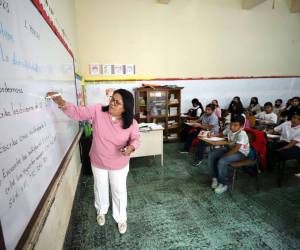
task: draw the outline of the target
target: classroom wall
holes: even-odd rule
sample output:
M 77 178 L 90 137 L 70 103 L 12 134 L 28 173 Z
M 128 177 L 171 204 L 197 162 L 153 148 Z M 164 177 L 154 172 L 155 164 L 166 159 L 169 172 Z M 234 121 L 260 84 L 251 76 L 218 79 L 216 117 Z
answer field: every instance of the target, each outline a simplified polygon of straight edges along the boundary
M 59 22 L 63 28 L 67 36 L 67 42 L 71 45 L 71 49 L 74 55 L 75 59 L 76 66 L 76 70 L 79 74 L 79 63 L 77 45 L 77 41 L 76 18 L 75 5 L 75 1 L 73 0 L 52 0 L 48 2 L 51 6 Z
M 289 13 L 288 4 L 286 0 L 275 1 L 275 9 L 272 9 L 273 0 L 268 0 L 251 10 L 242 10 L 240 0 L 171 0 L 169 4 L 158 4 L 156 0 L 75 0 L 78 38 L 78 54 L 81 66 L 80 70 L 84 75 L 88 75 L 88 64 L 93 62 L 104 63 L 131 63 L 136 64 L 137 74 L 158 77 L 238 76 L 285 75 L 300 75 L 300 34 L 299 30 L 300 22 L 300 13 Z

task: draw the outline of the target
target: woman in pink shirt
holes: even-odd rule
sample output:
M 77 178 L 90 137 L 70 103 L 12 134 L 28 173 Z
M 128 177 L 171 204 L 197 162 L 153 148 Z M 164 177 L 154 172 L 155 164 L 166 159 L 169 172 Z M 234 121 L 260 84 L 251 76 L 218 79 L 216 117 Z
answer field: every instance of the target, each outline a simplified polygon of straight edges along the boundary
M 64 113 L 72 119 L 77 121 L 84 120 L 91 120 L 93 125 L 93 139 L 90 152 L 90 156 L 94 180 L 95 207 L 97 211 L 97 221 L 100 226 L 105 225 L 105 216 L 108 211 L 109 205 L 109 181 L 111 188 L 113 217 L 118 224 L 119 231 L 122 235 L 127 229 L 127 193 L 126 182 L 129 169 L 129 164 L 130 154 L 138 147 L 140 135 L 137 121 L 133 117 L 134 99 L 132 94 L 128 90 L 120 89 L 115 91 L 108 106 L 103 106 L 99 104 L 79 107 L 71 103 L 67 102 L 55 92 L 49 92 L 48 94 L 59 107 Z

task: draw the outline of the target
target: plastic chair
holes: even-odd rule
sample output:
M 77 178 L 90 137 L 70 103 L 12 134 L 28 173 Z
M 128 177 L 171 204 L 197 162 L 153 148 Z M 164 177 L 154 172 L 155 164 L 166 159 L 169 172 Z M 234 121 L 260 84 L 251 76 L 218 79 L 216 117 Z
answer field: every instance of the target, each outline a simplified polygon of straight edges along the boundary
M 255 172 L 253 173 L 256 181 L 256 189 L 259 190 L 259 182 L 258 178 L 260 171 L 259 167 L 260 165 L 260 157 L 253 147 L 251 147 L 251 152 L 247 158 L 242 160 L 230 163 L 228 166 L 233 169 L 232 185 L 231 187 L 232 191 L 233 191 L 237 177 L 237 171 L 241 169 L 244 169 L 248 167 L 254 167 L 255 165 Z M 247 133 L 249 140 L 250 146 L 252 143 L 255 139 L 254 135 L 251 133 L 247 132 Z

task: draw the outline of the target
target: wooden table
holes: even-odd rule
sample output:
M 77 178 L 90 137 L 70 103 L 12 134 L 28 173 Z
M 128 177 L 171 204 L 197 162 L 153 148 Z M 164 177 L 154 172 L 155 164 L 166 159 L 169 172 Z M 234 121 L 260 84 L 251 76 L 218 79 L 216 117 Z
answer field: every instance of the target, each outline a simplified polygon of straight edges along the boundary
M 163 166 L 163 129 L 161 126 L 161 129 L 157 129 L 148 131 L 141 131 L 140 134 L 140 145 L 136 151 L 132 153 L 131 158 L 149 156 L 153 156 L 160 155 L 161 157 L 161 166 Z

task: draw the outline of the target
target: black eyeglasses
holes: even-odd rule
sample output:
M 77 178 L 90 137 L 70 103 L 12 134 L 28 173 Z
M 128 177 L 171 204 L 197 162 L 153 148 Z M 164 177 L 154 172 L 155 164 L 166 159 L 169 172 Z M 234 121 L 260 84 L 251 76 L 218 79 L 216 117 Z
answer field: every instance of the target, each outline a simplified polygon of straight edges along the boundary
M 111 98 L 110 101 L 110 103 L 114 104 L 116 106 L 121 106 L 124 104 L 118 100 L 117 100 L 113 98 Z

